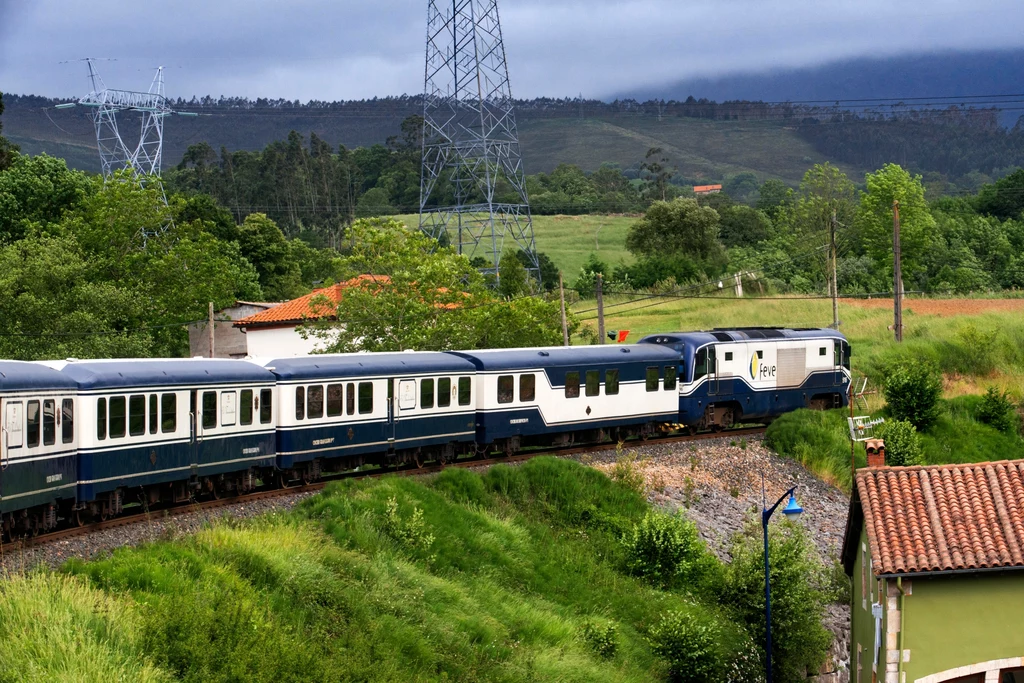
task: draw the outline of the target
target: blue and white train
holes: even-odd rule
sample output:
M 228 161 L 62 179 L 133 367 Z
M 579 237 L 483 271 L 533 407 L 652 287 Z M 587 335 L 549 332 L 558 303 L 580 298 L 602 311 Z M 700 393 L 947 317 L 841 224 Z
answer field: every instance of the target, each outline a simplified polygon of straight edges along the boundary
M 652 335 L 633 345 L 470 351 L 342 354 L 259 360 L 154 359 L 39 362 L 0 361 L 0 530 L 4 537 L 48 531 L 64 521 L 77 522 L 119 514 L 128 503 L 152 506 L 204 496 L 235 495 L 262 486 L 283 485 L 369 464 L 446 462 L 462 456 L 495 452 L 511 454 L 523 448 L 651 437 L 659 431 L 721 429 L 740 423 L 763 423 L 797 407 L 826 408 L 846 405 L 850 382 L 850 346 L 839 332 L 820 329 L 749 328 Z

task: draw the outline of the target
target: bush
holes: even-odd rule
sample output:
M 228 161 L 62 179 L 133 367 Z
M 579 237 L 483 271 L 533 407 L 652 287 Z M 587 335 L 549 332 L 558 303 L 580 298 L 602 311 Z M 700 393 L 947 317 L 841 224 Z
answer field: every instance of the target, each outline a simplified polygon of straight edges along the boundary
M 916 429 L 909 421 L 901 420 L 889 420 L 878 427 L 877 436 L 885 441 L 886 465 L 901 466 L 919 465 L 924 463 L 924 456 L 921 442 Z
M 651 629 L 649 637 L 653 652 L 669 661 L 674 681 L 700 683 L 720 679 L 722 656 L 719 649 L 720 631 L 717 624 L 709 618 L 681 611 L 670 611 L 662 615 L 658 623 Z
M 977 420 L 991 426 L 1002 432 L 1011 433 L 1015 431 L 1017 427 L 1014 406 L 1008 395 L 990 386 L 982 399 L 977 411 Z
M 617 630 L 615 624 L 611 622 L 602 622 L 588 621 L 583 624 L 582 635 L 583 639 L 601 658 L 610 659 L 614 657 L 617 649 Z
M 708 554 L 698 534 L 695 524 L 681 517 L 657 512 L 649 512 L 645 517 L 623 536 L 622 543 L 625 549 L 627 570 L 634 575 L 642 577 L 654 584 L 666 587 L 691 582 L 699 582 L 709 570 L 714 561 Z
M 919 429 L 924 429 L 935 420 L 939 412 L 938 402 L 942 392 L 942 378 L 937 368 L 931 363 L 927 361 L 905 359 L 896 362 L 887 369 L 883 392 L 890 413 L 895 419 L 908 421 Z

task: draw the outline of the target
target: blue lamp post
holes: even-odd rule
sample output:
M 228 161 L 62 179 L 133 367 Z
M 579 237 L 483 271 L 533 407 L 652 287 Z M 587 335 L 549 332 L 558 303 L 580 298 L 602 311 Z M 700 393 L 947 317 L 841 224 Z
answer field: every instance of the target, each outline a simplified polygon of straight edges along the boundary
M 768 524 L 772 515 L 784 500 L 789 499 L 788 503 L 783 511 L 787 518 L 795 521 L 801 514 L 803 510 L 796 501 L 795 495 L 796 485 L 787 491 L 771 508 L 762 508 L 761 520 L 763 529 L 764 548 L 765 584 L 765 614 L 766 636 L 766 683 L 772 683 L 772 656 L 770 578 L 768 528 Z M 764 507 L 764 481 L 762 473 L 762 498 Z

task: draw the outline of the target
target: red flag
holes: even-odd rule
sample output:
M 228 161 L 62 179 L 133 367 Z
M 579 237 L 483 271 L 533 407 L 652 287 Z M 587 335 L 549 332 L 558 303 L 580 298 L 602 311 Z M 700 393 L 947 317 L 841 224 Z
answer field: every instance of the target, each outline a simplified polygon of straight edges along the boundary
M 629 330 L 619 330 L 617 337 L 617 342 L 620 343 L 625 342 L 629 334 Z

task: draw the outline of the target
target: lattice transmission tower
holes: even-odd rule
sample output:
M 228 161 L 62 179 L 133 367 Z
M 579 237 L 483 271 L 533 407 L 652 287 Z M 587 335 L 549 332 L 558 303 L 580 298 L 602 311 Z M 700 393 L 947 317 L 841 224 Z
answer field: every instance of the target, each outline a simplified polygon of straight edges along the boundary
M 420 199 L 420 227 L 427 235 L 451 244 L 471 259 L 480 255 L 488 262 L 481 270 L 496 274 L 507 237 L 513 240 L 517 248 L 528 255 L 530 274 L 539 279 L 539 268 L 497 4 L 497 0 L 428 0 L 424 106 L 423 160 Z

